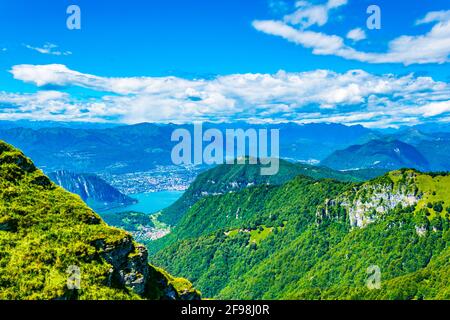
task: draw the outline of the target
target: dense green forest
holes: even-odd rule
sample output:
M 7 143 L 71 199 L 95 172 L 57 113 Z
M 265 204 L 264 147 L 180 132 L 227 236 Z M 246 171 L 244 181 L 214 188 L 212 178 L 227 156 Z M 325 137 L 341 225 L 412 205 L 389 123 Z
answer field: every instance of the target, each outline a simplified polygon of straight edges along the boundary
M 337 171 L 324 167 L 320 167 L 298 163 L 293 163 L 280 159 L 279 166 L 279 172 L 275 175 L 260 175 L 261 168 L 265 166 L 258 161 L 257 164 L 250 164 L 247 158 L 245 163 L 240 165 L 231 165 L 223 164 L 218 166 L 213 169 L 200 174 L 190 186 L 189 188 L 177 202 L 163 211 L 160 220 L 171 225 L 176 225 L 191 206 L 198 200 L 206 195 L 212 195 L 223 194 L 229 192 L 235 192 L 251 186 L 264 185 L 281 185 L 299 175 L 303 175 L 317 179 L 327 178 L 345 182 L 360 182 L 380 175 L 386 172 L 385 170 L 350 170 L 346 172 Z
M 188 209 L 170 235 L 148 244 L 152 261 L 174 273 L 187 277 L 208 297 L 223 299 L 450 299 L 450 176 L 446 174 L 424 174 L 410 169 L 391 172 L 364 183 L 346 182 L 327 179 L 320 180 L 300 175 L 280 185 L 251 185 L 235 191 L 201 197 Z M 380 272 L 381 287 L 375 289 L 367 287 L 375 266 Z M 202 189 L 209 188 L 207 176 L 216 176 L 214 169 L 202 177 Z M 245 174 L 239 177 L 245 184 Z
M 86 206 L 80 198 L 56 186 L 19 151 L 6 143 L 0 141 L 0 299 L 37 299 L 41 300 L 54 299 L 198 299 L 199 294 L 186 279 L 173 277 L 163 270 L 148 264 L 147 251 L 143 246 L 135 243 L 130 235 L 124 231 L 107 226 L 99 216 Z

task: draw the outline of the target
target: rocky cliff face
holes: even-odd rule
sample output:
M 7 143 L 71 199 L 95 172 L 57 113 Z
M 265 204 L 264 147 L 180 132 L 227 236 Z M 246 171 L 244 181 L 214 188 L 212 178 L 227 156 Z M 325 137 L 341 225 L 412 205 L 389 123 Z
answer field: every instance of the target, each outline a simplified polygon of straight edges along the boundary
M 137 202 L 137 201 L 123 194 L 119 191 L 97 176 L 92 174 L 78 174 L 62 170 L 63 171 L 57 171 L 49 174 L 49 178 L 54 182 L 68 191 L 79 195 L 82 199 L 84 201 L 95 210 L 101 211 L 113 207 L 129 205 Z
M 108 286 L 123 286 L 131 289 L 141 297 L 166 300 L 200 300 L 200 293 L 194 289 L 188 281 L 181 278 L 177 279 L 148 263 L 148 254 L 147 250 L 143 245 L 137 244 L 133 241 L 131 237 L 125 237 L 117 245 L 108 245 L 101 241 L 95 244 L 102 251 L 101 255 L 112 267 L 106 282 Z
M 100 217 L 85 205 L 80 198 L 56 186 L 19 151 L 0 141 L 0 299 L 28 300 L 71 299 L 199 299 L 200 295 L 187 280 L 175 278 L 165 272 L 149 264 L 147 250 L 142 246 L 135 243 L 130 235 L 124 231 L 110 227 L 103 222 Z M 71 287 L 68 282 L 73 280 L 72 275 L 76 277 L 77 288 Z M 70 270 L 76 270 L 77 274 L 73 275 Z
M 331 211 L 335 212 L 340 212 L 342 217 L 342 208 L 346 217 L 352 227 L 363 228 L 372 223 L 398 206 L 407 207 L 415 206 L 422 198 L 422 194 L 415 184 L 416 172 L 411 170 L 404 173 L 398 171 L 366 183 L 354 188 L 351 192 L 347 192 L 335 199 L 327 199 L 324 205 L 319 207 L 317 214 L 318 221 L 326 217 L 338 218 L 340 214 L 332 214 Z M 397 179 L 401 173 L 401 181 Z

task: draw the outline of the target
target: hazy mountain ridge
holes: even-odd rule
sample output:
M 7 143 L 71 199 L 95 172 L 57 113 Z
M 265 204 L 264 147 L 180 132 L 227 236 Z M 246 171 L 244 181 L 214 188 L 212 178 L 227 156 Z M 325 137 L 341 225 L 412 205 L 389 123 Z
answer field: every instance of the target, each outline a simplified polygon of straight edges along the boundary
M 320 179 L 328 178 L 343 181 L 359 182 L 364 180 L 360 175 L 373 177 L 379 175 L 379 171 L 361 173 L 358 171 L 340 172 L 324 167 L 320 167 L 280 160 L 279 165 L 279 171 L 276 175 L 268 176 L 261 176 L 260 171 L 264 165 L 258 164 L 249 164 L 247 159 L 246 164 L 225 164 L 217 166 L 198 175 L 198 176 L 179 200 L 169 207 L 163 210 L 159 219 L 164 222 L 172 225 L 176 225 L 189 208 L 199 199 L 206 196 L 224 194 L 232 192 L 236 192 L 248 187 L 260 185 L 281 185 L 299 175 Z
M 140 125 L 102 129 L 78 129 L 55 127 L 35 130 L 27 128 L 17 128 L 0 131 L 0 138 L 18 147 L 35 159 L 37 166 L 48 172 L 63 170 L 75 172 L 90 172 L 94 173 L 105 172 L 119 173 L 144 171 L 152 169 L 157 165 L 171 164 L 170 153 L 165 152 L 171 149 L 170 135 L 172 130 L 170 126 L 165 127 L 150 125 Z M 167 138 L 161 140 L 161 135 Z
M 321 164 L 335 169 L 344 170 L 359 168 L 381 168 L 392 170 L 403 168 L 412 168 L 424 171 L 450 171 L 450 159 L 448 155 L 450 151 L 450 133 L 435 131 L 438 129 L 444 129 L 447 127 L 437 126 L 434 131 L 426 126 L 419 126 L 418 128 L 414 127 L 387 134 L 362 144 L 353 145 L 343 150 L 337 150 L 333 152 L 320 162 Z M 426 131 L 422 131 L 417 128 L 429 129 Z
M 63 170 L 61 171 L 53 172 L 48 175 L 51 180 L 68 191 L 79 195 L 83 201 L 96 211 L 101 211 L 116 207 L 124 206 L 134 204 L 138 201 L 125 195 L 94 174 L 77 174 Z
M 336 151 L 321 162 L 321 164 L 337 170 L 360 169 L 374 168 L 392 170 L 403 168 L 413 168 L 425 171 L 430 169 L 429 163 L 423 155 L 413 146 L 398 140 L 372 140 L 362 145 L 355 145 L 343 150 Z
M 0 131 L 0 138 L 18 147 L 32 157 L 37 165 L 47 173 L 60 170 L 65 170 L 77 173 L 88 172 L 101 175 L 112 175 L 151 171 L 160 166 L 172 166 L 170 154 L 175 143 L 171 141 L 171 134 L 175 129 L 182 128 L 192 132 L 194 126 L 186 125 L 145 123 L 125 126 L 89 125 L 75 124 L 77 125 L 51 123 L 50 125 L 25 123 L 23 128 L 20 124 L 6 123 Z M 446 132 L 446 127 L 437 125 L 434 131 L 428 127 L 403 128 L 386 132 L 368 129 L 361 126 L 346 126 L 341 124 L 323 123 L 301 125 L 294 123 L 264 124 L 234 123 L 203 123 L 203 129 L 216 128 L 223 132 L 227 129 L 280 129 L 280 158 L 314 164 L 321 163 L 326 166 L 341 170 L 372 168 L 391 170 L 403 167 L 410 167 L 422 170 L 441 171 L 450 170 L 450 161 L 448 156 L 450 141 L 450 133 Z M 421 155 L 402 157 L 391 152 L 396 149 L 415 150 Z M 367 150 L 359 153 L 357 159 L 351 159 L 351 154 L 356 146 L 361 146 Z M 375 156 L 369 152 L 375 145 L 381 154 Z M 399 147 L 391 146 L 392 141 L 398 141 Z M 436 132 L 441 128 L 444 132 Z
M 83 172 L 119 174 L 124 173 L 141 172 L 153 169 L 158 165 L 171 165 L 171 150 L 175 143 L 171 142 L 171 133 L 178 128 L 183 128 L 193 132 L 193 125 L 183 125 L 143 123 L 129 126 L 117 126 L 109 128 L 96 128 L 92 126 L 85 128 L 79 126 L 43 127 L 36 125 L 36 129 L 28 127 L 10 127 L 0 130 L 0 138 L 16 146 L 33 158 L 36 165 L 48 173 L 53 171 L 66 170 L 79 173 Z M 325 157 L 334 150 L 344 148 L 357 143 L 364 143 L 379 134 L 361 126 L 346 126 L 339 124 L 311 124 L 299 125 L 294 123 L 261 125 L 236 122 L 237 123 L 203 123 L 203 129 L 216 128 L 223 132 L 227 129 L 280 129 L 280 150 L 281 158 L 287 158 L 295 160 L 318 161 Z

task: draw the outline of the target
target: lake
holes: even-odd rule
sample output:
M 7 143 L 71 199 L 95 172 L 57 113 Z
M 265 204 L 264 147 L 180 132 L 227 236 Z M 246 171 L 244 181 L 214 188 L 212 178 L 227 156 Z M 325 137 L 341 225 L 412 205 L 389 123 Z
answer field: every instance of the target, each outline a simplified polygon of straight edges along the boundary
M 112 209 L 105 211 L 100 212 L 100 214 L 106 214 L 123 212 L 130 211 L 140 212 L 149 214 L 154 213 L 163 209 L 169 206 L 179 199 L 184 192 L 180 191 L 162 191 L 158 192 L 135 194 L 129 196 L 139 201 L 137 203 L 129 206 L 125 206 Z

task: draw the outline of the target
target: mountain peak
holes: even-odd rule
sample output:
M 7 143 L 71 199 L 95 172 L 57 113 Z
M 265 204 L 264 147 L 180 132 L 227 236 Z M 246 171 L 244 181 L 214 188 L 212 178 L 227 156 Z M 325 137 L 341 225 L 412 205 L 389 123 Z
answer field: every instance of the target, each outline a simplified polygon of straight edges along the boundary
M 364 144 L 351 146 L 345 149 L 334 152 L 320 163 L 321 164 L 337 170 L 363 169 L 370 168 L 379 168 L 393 170 L 407 167 L 422 170 L 427 170 L 429 165 L 425 157 L 413 146 L 392 137 L 383 140 L 379 139 L 372 140 Z

